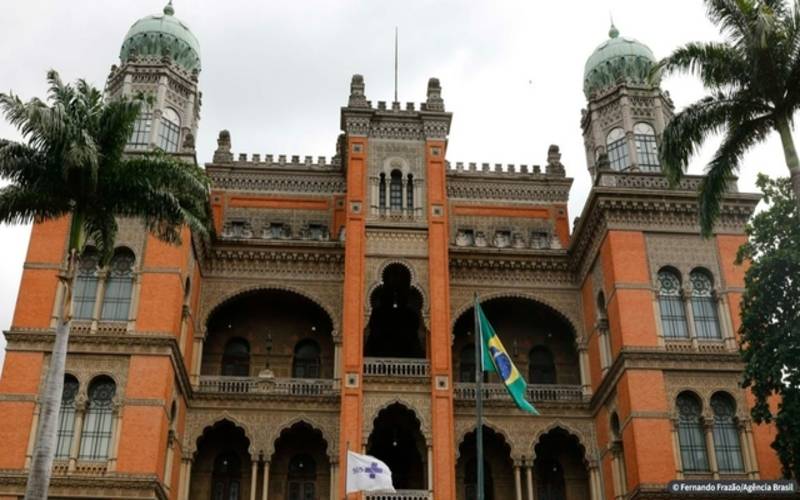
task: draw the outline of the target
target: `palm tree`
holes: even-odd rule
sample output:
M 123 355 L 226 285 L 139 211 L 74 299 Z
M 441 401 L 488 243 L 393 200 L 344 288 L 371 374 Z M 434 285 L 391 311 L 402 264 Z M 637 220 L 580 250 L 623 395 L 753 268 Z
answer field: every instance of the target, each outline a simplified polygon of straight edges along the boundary
M 70 328 L 71 286 L 84 245 L 90 240 L 98 250 L 101 267 L 107 265 L 113 252 L 118 217 L 132 217 L 142 220 L 147 230 L 163 241 L 179 244 L 182 229 L 187 226 L 196 233 L 207 234 L 210 220 L 207 201 L 208 183 L 200 167 L 179 162 L 161 152 L 126 157 L 124 149 L 142 105 L 142 99 L 105 101 L 101 92 L 81 79 L 74 85 L 64 84 L 57 73 L 51 70 L 47 76 L 49 87 L 47 103 L 35 98 L 27 102 L 12 94 L 0 94 L 0 106 L 8 121 L 19 129 L 24 139 L 20 142 L 0 140 L 0 178 L 11 182 L 0 190 L 0 223 L 28 223 L 70 217 L 68 252 L 60 278 L 66 292 L 60 308 L 53 349 L 41 401 L 40 426 L 33 454 L 25 500 L 46 500 L 55 450 L 61 396 L 63 390 L 65 361 Z
M 686 72 L 698 75 L 710 94 L 679 112 L 665 129 L 660 146 L 660 157 L 665 172 L 673 185 L 679 181 L 691 157 L 709 134 L 723 132 L 722 142 L 706 169 L 706 176 L 701 183 L 699 191 L 700 220 L 703 233 L 708 236 L 720 211 L 721 201 L 731 176 L 738 171 L 742 157 L 753 145 L 762 142 L 773 130 L 779 133 L 787 166 L 791 176 L 795 200 L 800 208 L 800 163 L 792 136 L 793 115 L 800 106 L 800 2 L 795 0 L 790 8 L 785 0 L 705 0 L 709 19 L 719 26 L 724 42 L 688 43 L 660 62 L 656 69 L 665 73 Z

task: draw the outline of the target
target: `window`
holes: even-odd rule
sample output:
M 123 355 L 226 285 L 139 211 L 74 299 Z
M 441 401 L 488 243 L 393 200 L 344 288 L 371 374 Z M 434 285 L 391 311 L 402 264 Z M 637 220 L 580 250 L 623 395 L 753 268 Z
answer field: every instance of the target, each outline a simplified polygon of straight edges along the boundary
M 65 377 L 59 416 L 59 422 L 57 432 L 57 438 L 55 459 L 67 459 L 69 456 L 74 435 L 75 411 L 75 400 L 79 387 L 79 381 L 73 376 L 66 373 Z
M 677 272 L 667 269 L 663 269 L 658 273 L 659 289 L 659 303 L 663 335 L 667 338 L 688 338 L 688 330 L 684 306 L 681 296 L 681 282 Z
M 316 496 L 315 485 L 316 487 L 316 464 L 313 458 L 306 454 L 294 455 L 290 460 L 288 470 L 288 500 L 315 500 Z
M 304 340 L 297 344 L 295 348 L 292 372 L 293 378 L 319 378 L 321 365 L 320 356 L 320 349 L 318 344 L 312 340 Z
M 213 474 L 212 500 L 239 500 L 240 496 L 241 472 L 241 462 L 238 456 L 235 452 L 223 452 L 218 455 L 214 461 Z
M 691 271 L 690 278 L 692 289 L 691 304 L 696 333 L 699 340 L 710 340 L 721 339 L 721 334 L 717 312 L 716 304 L 713 294 L 713 283 L 709 274 L 703 270 L 698 270 Z
M 133 287 L 133 268 L 135 257 L 132 251 L 123 247 L 117 249 L 112 258 L 104 293 L 101 319 L 109 321 L 125 321 L 129 320 L 131 298 Z
M 540 249 L 546 249 L 550 248 L 551 244 L 551 239 L 549 233 L 544 231 L 533 231 L 531 234 L 531 248 Z
M 413 178 L 413 174 L 408 174 L 407 185 L 407 206 L 406 208 L 410 210 L 414 208 L 414 197 Z
M 144 149 L 150 146 L 150 135 L 152 120 L 152 113 L 143 111 L 135 121 L 133 131 L 127 144 L 135 149 Z
M 379 207 L 385 210 L 386 206 L 386 174 L 380 174 L 379 187 Z
M 390 189 L 390 210 L 402 210 L 402 176 L 401 171 L 395 170 L 391 172 Z
M 744 472 L 741 447 L 735 419 L 736 406 L 732 397 L 725 393 L 716 393 L 712 397 L 710 402 L 714 416 L 713 440 L 719 471 L 733 473 Z
M 170 108 L 166 108 L 163 112 L 160 122 L 159 137 L 159 147 L 170 154 L 178 151 L 180 136 L 180 132 L 181 122 L 177 112 Z
M 556 370 L 554 360 L 552 354 L 548 348 L 541 346 L 532 348 L 529 357 L 529 382 L 532 384 L 556 384 Z
M 89 387 L 89 398 L 82 432 L 79 459 L 86 460 L 107 460 L 111 438 L 113 413 L 112 404 L 116 389 L 114 381 L 106 376 L 99 376 L 92 381 Z
M 660 166 L 658 156 L 658 151 L 654 129 L 647 123 L 639 122 L 634 127 L 634 137 L 637 154 L 637 160 L 640 170 L 647 171 L 656 172 L 660 171 Z
M 324 240 L 328 239 L 328 230 L 326 225 L 317 223 L 313 223 L 308 225 L 309 235 L 310 239 L 318 241 Z
M 225 347 L 222 359 L 222 371 L 221 375 L 226 376 L 249 376 L 249 371 L 250 351 L 248 342 L 243 339 L 235 338 L 229 341 Z
M 91 247 L 87 247 L 80 258 L 79 267 L 75 280 L 73 299 L 73 318 L 78 319 L 92 319 L 96 300 L 98 282 L 97 271 L 99 261 L 99 257 L 96 250 Z
M 626 139 L 626 134 L 622 128 L 615 128 L 607 135 L 607 149 L 610 165 L 613 170 L 622 171 L 627 170 L 630 166 L 628 146 Z
M 701 418 L 701 403 L 696 396 L 687 392 L 678 395 L 676 403 L 678 411 L 678 435 L 680 451 L 684 472 L 707 472 L 709 469 L 707 453 Z

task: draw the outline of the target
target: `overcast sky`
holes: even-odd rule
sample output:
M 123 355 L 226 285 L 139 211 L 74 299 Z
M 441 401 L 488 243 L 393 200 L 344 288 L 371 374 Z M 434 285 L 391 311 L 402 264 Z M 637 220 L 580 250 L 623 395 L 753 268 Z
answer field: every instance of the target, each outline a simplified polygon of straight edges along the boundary
M 412 0 L 297 0 L 290 2 L 243 0 L 174 0 L 175 13 L 197 36 L 201 44 L 203 102 L 197 145 L 199 162 L 210 161 L 219 129 L 230 129 L 234 152 L 269 154 L 332 156 L 339 129 L 339 108 L 346 103 L 352 73 L 364 74 L 367 99 L 392 101 L 394 26 L 400 29 L 399 101 L 424 102 L 427 78 L 435 76 L 441 80 L 446 108 L 454 114 L 447 155 L 450 161 L 545 164 L 548 145 L 560 145 L 568 175 L 575 179 L 570 199 L 570 219 L 579 215 L 590 186 L 579 123 L 585 103 L 582 88 L 583 65 L 596 46 L 607 38 L 610 13 L 622 35 L 647 43 L 659 59 L 686 41 L 719 39 L 716 28 L 707 21 L 702 0 L 591 0 L 547 2 L 536 1 Z M 54 67 L 69 82 L 81 77 L 102 88 L 111 65 L 118 62 L 119 48 L 130 25 L 140 17 L 160 12 L 167 0 L 9 0 L 0 19 L 0 92 L 12 90 L 26 99 L 46 94 L 45 71 Z M 10 326 L 30 231 L 29 227 L 0 226 L 0 330 Z M 787 175 L 779 140 L 774 137 L 749 153 L 739 179 L 740 190 L 754 190 L 755 174 Z M 691 77 L 672 77 L 663 83 L 679 109 L 703 95 L 701 86 Z M 715 147 L 714 140 L 703 151 L 690 171 L 700 173 Z M 0 117 L 0 137 L 19 139 L 18 132 Z M 0 366 L 5 341 L 0 337 Z

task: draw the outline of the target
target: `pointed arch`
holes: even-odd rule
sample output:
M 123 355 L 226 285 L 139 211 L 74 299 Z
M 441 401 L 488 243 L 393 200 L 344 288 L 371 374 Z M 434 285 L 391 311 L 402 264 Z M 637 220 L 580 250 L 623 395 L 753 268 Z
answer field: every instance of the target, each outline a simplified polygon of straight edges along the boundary
M 597 449 L 595 445 L 593 435 L 588 435 L 575 426 L 560 419 L 555 419 L 545 427 L 541 429 L 534 435 L 533 439 L 529 444 L 528 449 L 532 451 L 532 456 L 536 457 L 535 448 L 540 442 L 542 438 L 553 431 L 560 429 L 576 439 L 578 444 L 583 450 L 583 459 L 588 464 L 594 462 L 597 458 Z
M 248 441 L 248 452 L 252 458 L 256 456 L 256 446 L 253 432 L 249 425 L 226 410 L 220 414 L 202 421 L 192 428 L 187 429 L 186 435 L 189 440 L 186 446 L 190 456 L 196 455 L 199 448 L 199 443 L 207 434 L 225 424 L 226 422 L 243 431 L 245 437 Z
M 332 463 L 338 461 L 338 456 L 337 441 L 326 428 L 313 418 L 306 415 L 300 417 L 293 417 L 286 420 L 274 428 L 275 430 L 272 434 L 268 436 L 266 446 L 264 450 L 265 457 L 272 458 L 276 452 L 276 443 L 284 434 L 297 426 L 307 425 L 314 433 L 318 433 L 325 445 L 325 454 Z
M 509 449 L 509 453 L 512 460 L 516 460 L 521 454 L 515 445 L 515 441 L 510 436 L 508 432 L 501 426 L 484 417 L 482 424 L 484 428 L 490 429 L 493 432 L 502 438 L 504 442 Z M 476 432 L 477 425 L 473 424 L 462 431 L 456 438 L 456 460 L 461 459 L 461 447 L 468 435 Z
M 368 427 L 364 425 L 363 436 L 363 442 L 366 443 L 381 413 L 394 405 L 399 405 L 411 412 L 419 425 L 420 430 L 427 445 L 432 445 L 432 437 L 429 422 L 422 416 L 423 414 L 410 402 L 400 397 L 396 397 L 385 401 L 374 409 L 368 421 L 371 425 Z

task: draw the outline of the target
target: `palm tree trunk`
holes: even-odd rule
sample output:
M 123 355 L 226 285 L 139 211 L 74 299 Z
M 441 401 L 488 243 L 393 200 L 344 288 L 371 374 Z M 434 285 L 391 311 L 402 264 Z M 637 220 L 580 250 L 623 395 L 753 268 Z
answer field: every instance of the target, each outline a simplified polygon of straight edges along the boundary
M 40 422 L 32 458 L 24 500 L 47 500 L 48 491 L 57 442 L 57 430 L 63 390 L 65 366 L 70 329 L 70 313 L 72 298 L 72 281 L 77 265 L 77 251 L 73 249 L 70 253 L 66 273 L 60 276 L 65 288 L 64 298 L 59 313 L 54 343 L 47 375 L 42 393 L 41 402 Z
M 783 118 L 778 120 L 776 124 L 777 129 L 781 138 L 786 162 L 790 172 L 792 186 L 796 204 L 800 211 L 800 161 L 795 147 L 791 129 L 788 119 Z

